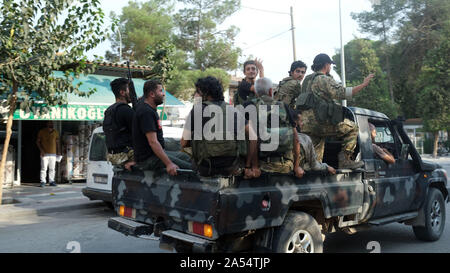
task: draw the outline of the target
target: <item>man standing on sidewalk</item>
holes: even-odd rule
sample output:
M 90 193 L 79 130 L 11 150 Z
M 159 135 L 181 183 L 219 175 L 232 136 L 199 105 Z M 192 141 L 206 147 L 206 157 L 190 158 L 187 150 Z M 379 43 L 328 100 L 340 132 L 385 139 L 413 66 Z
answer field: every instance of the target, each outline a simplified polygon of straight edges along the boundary
M 38 147 L 40 151 L 41 162 L 40 181 L 40 186 L 44 187 L 46 183 L 47 169 L 48 169 L 49 180 L 50 186 L 56 186 L 56 183 L 54 182 L 55 174 L 56 156 L 60 155 L 59 138 L 59 133 L 54 128 L 53 121 L 48 121 L 47 126 L 39 131 L 36 142 Z

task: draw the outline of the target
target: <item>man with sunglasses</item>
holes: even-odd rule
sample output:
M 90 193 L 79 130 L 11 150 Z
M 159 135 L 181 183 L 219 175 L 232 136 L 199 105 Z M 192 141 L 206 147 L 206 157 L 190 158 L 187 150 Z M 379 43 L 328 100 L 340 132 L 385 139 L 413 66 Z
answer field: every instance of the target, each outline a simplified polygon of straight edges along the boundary
M 295 109 L 295 103 L 296 99 L 300 94 L 302 86 L 301 83 L 306 73 L 307 67 L 305 63 L 301 61 L 296 61 L 291 64 L 291 67 L 289 72 L 289 77 L 283 79 L 279 84 L 275 92 L 274 97 L 275 100 L 282 101 L 288 105 L 291 109 Z

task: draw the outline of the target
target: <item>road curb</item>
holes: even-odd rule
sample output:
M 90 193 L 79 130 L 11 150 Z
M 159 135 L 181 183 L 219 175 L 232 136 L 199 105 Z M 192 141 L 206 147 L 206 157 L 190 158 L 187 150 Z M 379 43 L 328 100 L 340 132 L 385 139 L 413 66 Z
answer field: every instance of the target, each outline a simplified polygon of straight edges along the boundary
M 41 214 L 59 212 L 63 212 L 71 210 L 88 209 L 101 207 L 106 205 L 101 201 L 84 201 L 82 202 L 74 203 L 70 204 L 58 205 L 43 205 L 42 207 L 36 208 L 22 207 L 18 207 L 17 204 L 8 205 L 4 205 L 0 206 L 0 221 L 5 220 L 9 220 L 13 218 L 29 216 L 38 216 Z

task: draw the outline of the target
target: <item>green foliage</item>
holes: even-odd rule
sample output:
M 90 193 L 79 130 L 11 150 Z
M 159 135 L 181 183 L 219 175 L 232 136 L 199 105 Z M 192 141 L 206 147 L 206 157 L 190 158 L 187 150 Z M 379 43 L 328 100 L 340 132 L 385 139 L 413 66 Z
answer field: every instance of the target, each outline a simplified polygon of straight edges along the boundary
M 446 90 L 450 90 L 446 81 L 449 75 L 448 66 L 448 59 L 449 53 L 445 44 L 449 41 L 450 9 L 450 2 L 439 0 L 396 0 L 392 1 L 382 0 L 376 5 L 372 5 L 372 10 L 352 15 L 354 19 L 358 21 L 361 31 L 370 34 L 380 39 L 374 45 L 376 54 L 380 59 L 380 63 L 387 80 L 395 102 L 399 104 L 402 114 L 407 118 L 424 117 L 424 123 L 428 130 L 444 129 L 449 114 L 447 108 L 449 95 Z
M 418 105 L 423 118 L 425 120 L 424 124 L 426 129 L 432 132 L 450 129 L 450 65 L 448 61 L 448 56 L 450 56 L 450 40 L 448 39 L 450 32 L 450 27 L 442 34 L 440 43 L 433 49 L 428 52 L 418 83 L 423 88 L 420 92 Z
M 361 84 L 365 77 L 371 73 L 375 73 L 375 78 L 371 81 L 370 85 L 365 88 L 355 96 L 348 103 L 349 106 L 355 106 L 370 109 L 384 113 L 392 118 L 396 118 L 398 115 L 398 106 L 390 101 L 388 86 L 386 75 L 382 70 L 380 66 L 379 59 L 374 48 L 374 42 L 366 39 L 354 39 L 344 46 L 345 53 L 346 74 L 347 86 L 355 86 Z M 341 66 L 340 51 L 332 57 L 336 63 L 335 70 L 339 75 L 341 72 Z
M 373 4 L 371 11 L 366 11 L 359 13 L 351 13 L 352 18 L 358 22 L 361 32 L 370 34 L 376 37 L 380 37 L 386 43 L 391 39 L 392 33 L 401 11 L 405 9 L 406 0 L 381 0 Z
M 404 14 L 403 20 L 399 22 L 397 34 L 398 41 L 395 45 L 392 53 L 394 81 L 396 89 L 396 100 L 402 105 L 402 109 L 406 117 L 418 117 L 423 114 L 420 106 L 421 100 L 425 99 L 423 92 L 424 87 L 436 84 L 436 79 L 425 79 L 419 80 L 424 71 L 425 62 L 433 56 L 429 54 L 430 50 L 437 49 L 432 52 L 440 51 L 438 44 L 444 39 L 449 39 L 448 35 L 445 37 L 444 33 L 448 33 L 449 28 L 450 6 L 450 1 L 432 0 L 408 0 Z
M 174 68 L 174 60 L 175 46 L 167 40 L 159 43 L 153 48 L 149 47 L 147 49 L 148 64 L 152 69 L 151 75 L 147 78 L 152 79 L 156 79 L 161 81 L 164 86 L 166 81 L 172 79 L 172 72 Z
M 73 93 L 80 96 L 87 96 L 95 90 L 86 93 L 78 90 L 80 83 L 77 87 L 72 86 L 73 79 L 81 73 L 88 73 L 93 71 L 94 67 L 87 64 L 87 58 L 83 55 L 104 40 L 105 34 L 102 28 L 104 15 L 98 0 L 80 0 L 75 3 L 69 0 L 52 1 L 48 0 L 31 0 L 23 1 L 3 0 L 0 17 L 0 94 L 7 94 L 9 99 L 17 95 L 22 101 L 21 108 L 31 107 L 35 100 L 41 100 L 51 105 L 66 104 L 66 93 Z M 53 71 L 65 69 L 65 78 L 59 78 L 52 76 Z M 11 106 L 15 110 L 14 102 Z
M 162 41 L 170 40 L 174 25 L 171 13 L 173 12 L 173 1 L 161 0 L 151 0 L 144 2 L 130 1 L 128 6 L 123 8 L 120 17 L 116 15 L 113 11 L 110 16 L 112 20 L 116 20 L 119 26 L 117 30 L 110 39 L 113 51 L 107 51 L 105 55 L 106 59 L 113 62 L 119 62 L 120 33 L 122 37 L 122 60 L 128 59 L 142 65 L 147 65 L 147 47 L 155 47 Z
M 192 100 L 195 90 L 195 84 L 198 79 L 208 76 L 212 76 L 215 77 L 221 81 L 223 89 L 227 90 L 230 83 L 230 77 L 227 72 L 222 69 L 218 68 L 209 68 L 203 71 L 199 70 L 190 70 L 174 71 L 173 75 L 173 79 L 168 83 L 166 87 L 169 92 L 178 98 L 184 100 Z
M 217 67 L 229 70 L 236 70 L 238 63 L 238 58 L 241 53 L 240 49 L 234 47 L 233 42 L 238 32 L 238 28 L 234 26 L 222 31 L 218 30 L 217 26 L 224 22 L 224 20 L 235 12 L 240 8 L 240 0 L 177 0 L 186 6 L 175 15 L 175 22 L 178 28 L 178 31 L 175 39 L 177 47 L 189 53 L 189 57 L 193 60 L 193 67 L 202 70 L 213 67 Z

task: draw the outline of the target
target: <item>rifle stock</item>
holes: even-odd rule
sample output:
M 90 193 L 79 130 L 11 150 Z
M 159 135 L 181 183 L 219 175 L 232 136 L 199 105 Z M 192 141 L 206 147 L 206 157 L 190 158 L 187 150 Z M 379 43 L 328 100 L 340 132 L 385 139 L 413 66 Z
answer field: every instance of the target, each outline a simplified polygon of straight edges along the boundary
M 131 70 L 130 68 L 130 64 L 128 60 L 127 62 L 128 72 L 129 90 L 130 97 L 132 104 L 133 109 L 135 109 L 137 104 L 137 97 L 134 85 L 132 78 Z

